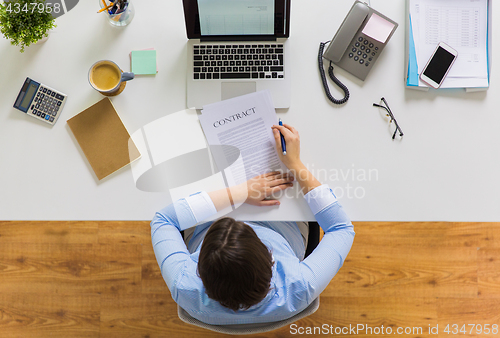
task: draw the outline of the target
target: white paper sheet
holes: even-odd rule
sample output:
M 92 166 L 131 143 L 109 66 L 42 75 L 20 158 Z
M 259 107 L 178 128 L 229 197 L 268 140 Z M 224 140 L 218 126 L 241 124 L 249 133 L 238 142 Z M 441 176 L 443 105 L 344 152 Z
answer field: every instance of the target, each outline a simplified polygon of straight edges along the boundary
M 204 106 L 202 114 L 199 118 L 209 145 L 230 145 L 238 148 L 241 153 L 243 161 L 242 165 L 238 166 L 233 165 L 227 178 L 229 186 L 238 184 L 258 175 L 275 170 L 286 169 L 277 155 L 276 146 L 271 126 L 278 123 L 273 103 L 269 91 L 262 91 Z M 214 153 L 214 159 L 219 169 L 224 169 L 233 162 L 234 154 L 226 153 L 224 159 Z

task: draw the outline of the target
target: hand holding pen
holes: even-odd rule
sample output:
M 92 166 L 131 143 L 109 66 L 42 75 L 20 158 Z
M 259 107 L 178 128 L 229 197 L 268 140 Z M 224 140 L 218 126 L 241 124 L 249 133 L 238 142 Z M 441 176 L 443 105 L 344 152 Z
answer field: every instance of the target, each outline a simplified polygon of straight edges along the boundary
M 279 156 L 281 160 L 287 167 L 287 168 L 292 169 L 301 164 L 300 155 L 300 140 L 298 131 L 293 127 L 284 123 L 283 125 L 273 125 L 273 133 L 275 138 L 277 151 Z M 285 147 L 283 147 L 281 141 L 283 137 Z M 284 154 L 286 150 L 286 155 Z

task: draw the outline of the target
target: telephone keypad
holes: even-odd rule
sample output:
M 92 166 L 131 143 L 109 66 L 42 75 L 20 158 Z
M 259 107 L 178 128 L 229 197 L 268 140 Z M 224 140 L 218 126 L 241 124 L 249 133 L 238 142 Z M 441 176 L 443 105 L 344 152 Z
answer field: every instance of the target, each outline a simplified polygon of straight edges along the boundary
M 354 43 L 351 47 L 351 53 L 349 53 L 349 58 L 355 62 L 368 67 L 374 59 L 379 49 L 373 42 L 363 36 L 359 36 L 354 42 Z

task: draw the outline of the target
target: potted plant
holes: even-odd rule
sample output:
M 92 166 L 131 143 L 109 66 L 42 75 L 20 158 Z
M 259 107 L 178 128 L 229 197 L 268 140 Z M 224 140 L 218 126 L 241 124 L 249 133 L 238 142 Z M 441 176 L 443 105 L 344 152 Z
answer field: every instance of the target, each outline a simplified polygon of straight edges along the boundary
M 10 40 L 12 45 L 20 46 L 20 52 L 24 52 L 24 48 L 48 36 L 49 30 L 56 27 L 52 13 L 56 8 L 45 4 L 45 0 L 7 0 L 0 4 L 0 31 L 6 38 Z

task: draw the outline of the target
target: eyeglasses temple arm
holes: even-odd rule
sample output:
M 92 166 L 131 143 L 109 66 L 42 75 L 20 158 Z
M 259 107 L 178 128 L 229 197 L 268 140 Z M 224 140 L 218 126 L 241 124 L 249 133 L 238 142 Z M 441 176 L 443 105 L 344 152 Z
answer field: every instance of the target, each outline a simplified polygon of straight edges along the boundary
M 373 102 L 373 106 L 382 108 L 386 110 L 389 114 L 391 118 L 391 121 L 394 121 L 396 126 L 396 128 L 393 138 L 394 140 L 396 132 L 399 130 L 400 134 L 400 136 L 404 136 L 403 135 L 402 129 L 399 126 L 397 122 L 397 121 L 392 113 L 392 111 L 388 107 L 387 103 L 383 97 L 382 99 L 387 106 L 387 107 L 374 103 Z

